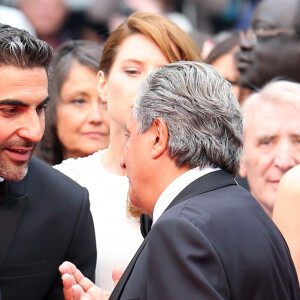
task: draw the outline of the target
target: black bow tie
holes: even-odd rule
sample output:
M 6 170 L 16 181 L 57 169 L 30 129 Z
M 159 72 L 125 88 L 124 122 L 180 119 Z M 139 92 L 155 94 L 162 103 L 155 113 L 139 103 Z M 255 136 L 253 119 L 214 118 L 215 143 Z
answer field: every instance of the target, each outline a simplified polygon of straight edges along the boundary
M 7 182 L 4 181 L 0 182 L 0 202 L 2 202 L 5 195 L 6 189 L 6 183 Z
M 140 224 L 141 222 L 140 229 L 141 233 L 144 238 L 146 237 L 148 233 L 151 229 L 152 224 L 152 220 L 149 215 L 145 214 L 141 214 L 140 217 Z

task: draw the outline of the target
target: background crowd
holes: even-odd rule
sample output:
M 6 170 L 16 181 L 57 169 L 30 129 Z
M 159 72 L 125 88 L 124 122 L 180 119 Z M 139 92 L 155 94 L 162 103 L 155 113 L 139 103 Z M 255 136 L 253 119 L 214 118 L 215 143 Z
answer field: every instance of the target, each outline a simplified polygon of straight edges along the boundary
M 241 156 L 240 169 L 234 179 L 252 194 L 281 231 L 286 239 L 299 277 L 300 271 L 300 191 L 297 183 L 300 178 L 300 135 L 300 0 L 286 0 L 283 7 L 280 0 L 135 0 L 93 0 L 85 1 L 41 0 L 0 1 L 0 23 L 28 30 L 32 35 L 48 43 L 55 50 L 49 80 L 49 93 L 50 101 L 47 107 L 45 133 L 33 155 L 65 174 L 88 190 L 94 222 L 98 256 L 96 272 L 96 283 L 108 290 L 113 289 L 113 281 L 110 276 L 116 267 L 126 267 L 142 240 L 139 218 L 144 211 L 133 206 L 128 192 L 129 184 L 126 170 L 120 166 L 127 139 L 124 131 L 139 85 L 151 71 L 173 62 L 185 60 L 203 62 L 213 66 L 230 84 L 244 114 L 243 131 L 243 152 Z M 114 225 L 108 225 L 110 220 L 114 220 Z

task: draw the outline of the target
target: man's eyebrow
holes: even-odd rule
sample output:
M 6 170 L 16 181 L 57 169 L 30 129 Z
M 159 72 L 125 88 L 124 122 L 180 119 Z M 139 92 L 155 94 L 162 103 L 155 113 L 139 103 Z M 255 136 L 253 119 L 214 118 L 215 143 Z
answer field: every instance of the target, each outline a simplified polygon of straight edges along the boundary
M 28 104 L 16 99 L 2 99 L 4 100 L 0 100 L 0 105 L 5 105 L 18 106 L 27 107 L 30 105 Z M 38 106 L 47 104 L 49 102 L 50 98 L 48 95 Z
M 28 107 L 29 105 L 19 100 L 15 99 L 2 99 L 4 100 L 0 100 L 0 105 L 8 105 L 17 106 Z
M 39 105 L 40 107 L 40 105 L 44 105 L 48 103 L 50 101 L 50 97 L 48 96 L 45 98 L 46 99 L 42 101 Z

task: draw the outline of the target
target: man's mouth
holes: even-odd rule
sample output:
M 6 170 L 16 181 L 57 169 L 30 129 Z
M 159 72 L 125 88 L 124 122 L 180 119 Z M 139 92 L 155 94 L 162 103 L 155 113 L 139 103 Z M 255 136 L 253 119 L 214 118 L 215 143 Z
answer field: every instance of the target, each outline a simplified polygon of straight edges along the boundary
M 241 73 L 246 69 L 252 64 L 252 60 L 246 55 L 242 52 L 239 52 L 237 55 L 237 67 L 238 69 Z
M 10 158 L 14 161 L 21 162 L 25 162 L 29 160 L 32 154 L 33 150 L 33 148 L 31 147 L 29 148 L 6 148 L 6 150 Z

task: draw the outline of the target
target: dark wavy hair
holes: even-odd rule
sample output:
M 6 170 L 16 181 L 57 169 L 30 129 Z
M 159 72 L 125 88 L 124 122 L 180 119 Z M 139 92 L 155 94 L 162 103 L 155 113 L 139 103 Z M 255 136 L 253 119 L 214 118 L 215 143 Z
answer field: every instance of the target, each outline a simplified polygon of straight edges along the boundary
M 49 79 L 51 73 L 50 68 L 51 63 L 53 58 L 53 50 L 50 45 L 45 42 L 34 37 L 26 31 L 6 25 L 0 23 L 0 66 L 13 66 L 24 69 L 27 68 L 32 68 L 43 67 L 46 71 Z
M 88 67 L 96 72 L 98 72 L 103 47 L 95 42 L 84 40 L 73 40 L 64 43 L 55 51 L 54 60 L 52 64 L 53 75 L 51 78 L 49 88 L 50 102 L 46 112 L 46 126 L 44 135 L 37 148 L 35 155 L 37 157 L 51 165 L 53 165 L 61 163 L 63 159 L 63 147 L 57 135 L 57 116 L 56 111 L 57 103 L 60 97 L 61 88 L 68 77 L 72 64 L 76 61 L 83 65 Z

